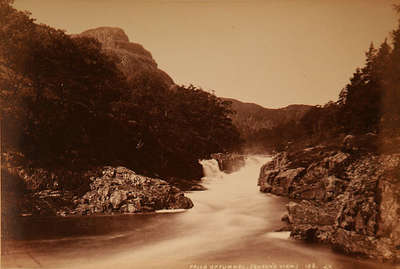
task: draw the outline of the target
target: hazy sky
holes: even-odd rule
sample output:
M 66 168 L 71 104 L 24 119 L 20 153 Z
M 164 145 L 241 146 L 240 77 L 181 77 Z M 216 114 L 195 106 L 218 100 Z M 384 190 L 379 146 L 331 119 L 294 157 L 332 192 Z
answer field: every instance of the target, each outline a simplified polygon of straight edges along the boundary
M 218 96 L 231 97 L 248 102 L 254 102 L 267 107 L 280 107 L 295 103 L 312 104 L 323 104 L 331 100 L 336 100 L 339 92 L 345 85 L 355 69 L 364 63 L 364 54 L 372 40 L 379 45 L 397 25 L 397 17 L 392 8 L 393 0 L 179 0 L 150 0 L 146 1 L 120 0 L 15 0 L 15 8 L 31 11 L 38 22 L 48 24 L 53 27 L 63 29 L 70 33 L 78 33 L 84 30 L 101 26 L 114 26 L 123 28 L 131 40 L 141 44 L 152 53 L 160 68 L 167 72 L 178 84 L 193 84 L 208 90 L 214 90 Z

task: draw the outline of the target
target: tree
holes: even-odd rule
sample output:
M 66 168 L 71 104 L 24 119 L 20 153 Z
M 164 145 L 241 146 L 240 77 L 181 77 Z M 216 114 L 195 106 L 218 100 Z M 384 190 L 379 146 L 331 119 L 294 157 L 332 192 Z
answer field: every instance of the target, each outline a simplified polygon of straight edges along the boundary
M 383 113 L 381 121 L 381 128 L 387 132 L 391 134 L 397 134 L 400 129 L 400 105 L 399 107 L 400 99 L 400 18 L 397 29 L 393 30 L 391 35 L 392 39 L 392 45 L 393 49 L 389 52 L 389 56 L 386 56 L 388 48 L 383 48 L 382 51 L 383 56 L 381 57 L 385 60 L 381 60 L 385 63 L 386 67 L 383 75 L 384 81 L 385 90 L 383 96 L 382 103 Z M 400 5 L 395 6 L 395 10 L 400 14 Z
M 110 133 L 99 129 L 107 130 L 114 119 L 112 112 L 112 103 L 118 101 L 121 96 L 121 91 L 126 88 L 125 79 L 112 60 L 101 52 L 101 45 L 93 39 L 87 38 L 77 38 L 73 39 L 60 30 L 56 30 L 48 26 L 35 24 L 27 13 L 17 11 L 2 1 L 1 8 L 0 44 L 1 74 L 1 100 L 2 106 L 1 115 L 6 142 L 6 146 L 22 152 L 31 160 L 56 163 L 67 165 L 68 161 L 79 159 L 104 159 L 108 154 L 112 154 L 112 149 L 104 150 L 105 141 L 110 141 Z M 15 133 L 19 134 L 20 139 L 14 143 L 8 143 Z

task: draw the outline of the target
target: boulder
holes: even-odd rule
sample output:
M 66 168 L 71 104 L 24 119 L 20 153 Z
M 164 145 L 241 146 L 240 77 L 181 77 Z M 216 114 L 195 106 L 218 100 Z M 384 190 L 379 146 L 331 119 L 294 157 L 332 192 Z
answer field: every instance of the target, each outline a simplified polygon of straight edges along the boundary
M 126 193 L 128 192 L 124 190 L 115 190 L 110 196 L 109 200 L 112 205 L 114 209 L 118 209 L 123 201 L 126 201 L 127 197 Z M 104 198 L 104 196 L 100 196 L 100 198 Z
M 89 190 L 82 198 L 77 200 L 76 207 L 74 211 L 83 215 L 99 213 L 108 213 L 113 212 L 126 213 L 145 212 L 163 209 L 187 209 L 193 207 L 192 201 L 188 198 L 177 188 L 170 185 L 165 181 L 138 175 L 132 171 L 124 167 L 112 167 L 108 166 L 103 168 L 101 176 L 92 179 Z
M 365 134 L 354 136 L 356 135 L 348 135 L 344 137 L 342 144 L 342 150 L 346 152 L 376 152 L 377 149 L 378 137 L 376 134 L 370 132 Z
M 299 168 L 286 170 L 276 175 L 273 183 L 276 182 L 274 185 L 278 185 L 281 187 L 278 189 L 282 190 L 282 193 L 278 193 L 281 194 L 286 193 L 290 193 L 293 185 L 302 175 L 305 170 L 306 169 L 301 167 Z
M 238 170 L 245 165 L 245 156 L 240 154 L 232 153 L 218 153 L 210 155 L 212 158 L 217 160 L 220 170 L 226 173 L 230 173 L 234 172 Z

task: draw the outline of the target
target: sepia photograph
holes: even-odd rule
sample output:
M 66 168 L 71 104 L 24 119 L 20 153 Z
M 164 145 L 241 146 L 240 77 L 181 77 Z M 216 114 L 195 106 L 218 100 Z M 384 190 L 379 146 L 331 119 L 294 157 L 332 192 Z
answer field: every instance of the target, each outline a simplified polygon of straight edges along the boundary
M 1 268 L 99 269 L 400 269 L 400 0 L 39 0 L 0 0 L 0 98 Z

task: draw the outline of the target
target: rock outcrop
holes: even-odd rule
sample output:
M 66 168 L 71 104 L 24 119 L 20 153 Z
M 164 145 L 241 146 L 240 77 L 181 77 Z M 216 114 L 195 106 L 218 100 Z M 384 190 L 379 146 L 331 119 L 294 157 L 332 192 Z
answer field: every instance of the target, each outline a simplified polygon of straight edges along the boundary
M 259 185 L 261 191 L 290 197 L 291 201 L 287 206 L 288 214 L 282 218 L 287 222 L 293 238 L 326 243 L 341 251 L 384 261 L 400 262 L 400 154 L 380 155 L 367 154 L 357 155 L 339 150 L 322 147 L 316 147 L 293 153 L 281 153 L 275 156 L 272 161 L 264 165 L 260 170 Z
M 134 172 L 124 167 L 104 167 L 101 177 L 94 178 L 90 186 L 90 191 L 85 194 L 79 199 L 75 201 L 77 205 L 74 211 L 78 214 L 85 215 L 99 213 L 107 213 L 116 212 L 125 213 L 148 212 L 163 209 L 187 209 L 193 207 L 192 201 L 188 198 L 177 188 L 170 185 L 165 181 L 158 179 L 150 178 L 135 174 Z
M 119 69 L 123 72 L 129 81 L 132 81 L 141 85 L 144 83 L 153 83 L 166 88 L 172 88 L 175 84 L 169 75 L 160 69 L 158 67 L 156 62 L 153 58 L 151 53 L 138 43 L 130 42 L 128 37 L 122 29 L 114 27 L 99 27 L 99 28 L 87 30 L 78 35 L 74 35 L 74 37 L 91 37 L 96 39 L 100 42 L 105 53 L 115 58 L 117 61 Z
M 161 209 L 187 209 L 193 207 L 192 201 L 179 189 L 160 179 L 151 178 L 139 175 L 124 167 L 107 167 L 94 169 L 83 173 L 79 180 L 82 186 L 78 186 L 78 182 L 74 182 L 75 188 L 71 189 L 60 188 L 57 182 L 61 180 L 64 181 L 73 180 L 73 176 L 79 176 L 75 173 L 68 179 L 68 172 L 62 177 L 56 173 L 39 168 L 35 169 L 25 169 L 21 167 L 10 167 L 4 166 L 2 170 L 2 189 L 4 193 L 2 197 L 2 215 L 6 218 L 31 215 L 53 216 L 84 215 L 99 213 L 126 213 L 149 212 Z
M 238 170 L 245 165 L 245 156 L 241 154 L 233 153 L 217 153 L 211 155 L 211 158 L 217 160 L 220 170 L 226 173 L 232 173 Z

